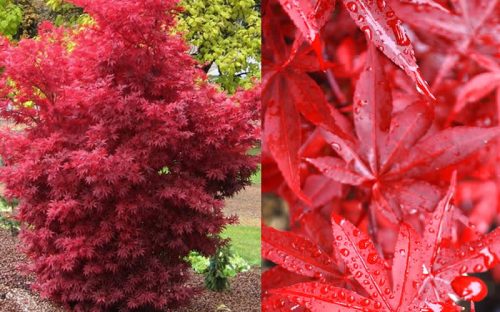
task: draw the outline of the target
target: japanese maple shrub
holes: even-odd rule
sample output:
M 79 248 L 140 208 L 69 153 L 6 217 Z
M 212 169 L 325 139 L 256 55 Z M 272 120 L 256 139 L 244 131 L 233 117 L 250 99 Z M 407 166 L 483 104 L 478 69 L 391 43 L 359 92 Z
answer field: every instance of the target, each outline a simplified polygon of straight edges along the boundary
M 486 0 L 461 1 L 421 0 L 320 0 L 312 1 L 266 0 L 263 4 L 263 191 L 275 193 L 288 203 L 290 214 L 289 229 L 263 228 L 262 256 L 276 265 L 262 274 L 263 311 L 324 312 L 328 311 L 445 312 L 462 311 L 464 303 L 474 311 L 475 304 L 488 296 L 485 282 L 472 274 L 491 270 L 497 281 L 500 255 L 499 205 L 500 183 L 500 155 L 499 128 L 500 105 L 498 48 L 500 41 L 494 30 L 498 28 L 499 2 Z
M 39 30 L 39 38 L 12 44 L 5 40 L 1 41 L 0 66 L 3 70 L 0 83 L 0 114 L 15 127 L 1 129 L 1 156 L 4 163 L 0 175 L 9 197 L 19 199 L 18 218 L 23 224 L 21 235 L 23 249 L 30 261 L 27 268 L 37 276 L 33 287 L 41 293 L 75 311 L 145 311 L 176 307 L 190 297 L 191 289 L 185 285 L 187 264 L 182 260 L 192 249 L 209 256 L 222 244 L 217 235 L 232 219 L 222 214 L 223 200 L 248 184 L 258 161 L 247 153 L 258 137 L 258 96 L 257 92 L 239 93 L 230 98 L 206 82 L 206 77 L 187 53 L 188 48 L 179 36 L 171 32 L 178 7 L 174 0 L 74 0 L 73 4 L 83 7 L 96 23 L 77 29 L 57 28 L 46 22 Z

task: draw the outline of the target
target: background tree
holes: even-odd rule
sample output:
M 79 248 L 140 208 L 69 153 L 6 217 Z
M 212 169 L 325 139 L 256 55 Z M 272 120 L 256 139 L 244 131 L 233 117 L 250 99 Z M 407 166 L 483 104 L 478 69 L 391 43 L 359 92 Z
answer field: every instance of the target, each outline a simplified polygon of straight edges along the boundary
M 260 50 L 261 42 L 260 19 L 260 1 L 252 0 L 216 0 L 208 2 L 204 0 L 182 0 L 181 5 L 185 8 L 179 21 L 179 28 L 186 33 L 186 37 L 195 50 L 195 57 L 205 65 L 206 71 L 213 64 L 217 65 L 220 75 L 213 78 L 226 90 L 233 93 L 238 86 L 247 87 L 252 86 L 252 79 L 260 76 Z
M 23 14 L 22 13 L 22 9 L 10 0 L 0 0 L 0 34 L 9 37 L 11 37 L 17 33 L 18 28 L 21 23 Z

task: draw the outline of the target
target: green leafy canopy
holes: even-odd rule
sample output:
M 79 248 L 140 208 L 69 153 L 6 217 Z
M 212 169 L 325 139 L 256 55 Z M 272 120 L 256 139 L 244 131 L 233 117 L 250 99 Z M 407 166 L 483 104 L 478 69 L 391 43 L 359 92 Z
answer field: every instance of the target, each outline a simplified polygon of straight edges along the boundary
M 197 49 L 196 58 L 203 63 L 208 64 L 216 63 L 221 75 L 214 79 L 228 92 L 234 92 L 237 87 L 250 87 L 254 78 L 260 77 L 260 60 L 261 32 L 260 1 L 252 0 L 216 0 L 208 2 L 204 0 L 184 0 L 180 2 L 185 11 L 179 20 L 179 29 L 185 33 L 188 40 Z

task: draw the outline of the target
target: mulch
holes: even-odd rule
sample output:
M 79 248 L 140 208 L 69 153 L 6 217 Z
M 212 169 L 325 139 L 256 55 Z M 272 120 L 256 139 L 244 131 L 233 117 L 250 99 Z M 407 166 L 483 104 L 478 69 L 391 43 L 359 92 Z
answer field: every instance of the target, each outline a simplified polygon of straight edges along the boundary
M 260 268 L 253 268 L 252 270 L 239 274 L 234 278 L 230 279 L 231 284 L 230 289 L 223 292 L 216 292 L 205 290 L 194 298 L 188 307 L 178 310 L 180 312 L 242 312 L 257 312 L 261 311 L 260 306 L 261 272 Z M 195 287 L 203 287 L 204 283 L 203 276 L 198 274 L 193 274 L 189 284 Z
M 37 294 L 30 291 L 30 284 L 33 280 L 32 277 L 21 274 L 17 268 L 26 258 L 17 251 L 17 238 L 11 235 L 10 231 L 0 229 L 0 312 L 64 312 L 62 308 L 47 301 L 41 299 Z

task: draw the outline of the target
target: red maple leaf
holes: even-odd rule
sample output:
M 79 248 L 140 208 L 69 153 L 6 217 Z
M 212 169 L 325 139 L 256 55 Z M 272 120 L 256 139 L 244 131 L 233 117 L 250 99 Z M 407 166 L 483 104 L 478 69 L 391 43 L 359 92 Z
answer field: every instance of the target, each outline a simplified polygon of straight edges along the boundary
M 439 305 L 448 307 L 450 311 L 461 311 L 449 299 L 448 294 L 454 294 L 467 300 L 478 301 L 484 298 L 484 287 L 475 293 L 465 292 L 455 293 L 466 289 L 472 282 L 484 286 L 475 278 L 464 275 L 469 272 L 475 273 L 485 271 L 497 264 L 500 256 L 500 230 L 498 229 L 475 240 L 452 248 L 444 245 L 450 235 L 448 223 L 453 221 L 451 200 L 455 189 L 456 177 L 452 185 L 432 213 L 428 214 L 427 222 L 420 234 L 410 225 L 406 223 L 400 224 L 392 259 L 386 258 L 379 252 L 377 246 L 368 235 L 340 216 L 333 214 L 331 222 L 335 252 L 330 255 L 305 238 L 289 232 L 281 232 L 268 228 L 263 230 L 263 257 L 279 265 L 272 273 L 265 280 L 278 278 L 283 282 L 271 284 L 264 294 L 272 299 L 266 298 L 263 305 L 264 311 L 273 311 L 278 306 L 285 306 L 295 303 L 310 311 L 423 311 Z M 311 277 L 314 281 L 302 281 L 297 274 Z M 345 267 L 339 266 L 333 255 L 341 259 Z M 296 274 L 286 275 L 279 267 Z M 344 275 L 337 275 L 340 270 L 344 270 Z M 287 276 L 291 277 L 287 282 Z

